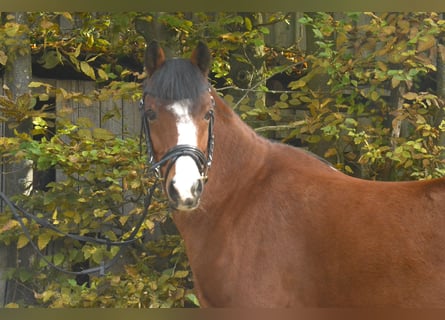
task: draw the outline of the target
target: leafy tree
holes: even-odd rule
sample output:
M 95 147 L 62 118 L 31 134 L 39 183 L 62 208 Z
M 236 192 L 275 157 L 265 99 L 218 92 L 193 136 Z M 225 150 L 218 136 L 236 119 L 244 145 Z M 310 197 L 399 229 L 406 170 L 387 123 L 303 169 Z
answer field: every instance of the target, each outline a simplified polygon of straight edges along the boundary
M 300 91 L 292 94 L 297 103 L 306 103 L 309 110 L 303 123 L 296 123 L 293 135 L 298 135 L 313 148 L 323 143 L 326 147 L 322 155 L 331 160 L 341 170 L 366 178 L 389 180 L 400 180 L 439 177 L 443 175 L 442 147 L 439 142 L 444 129 L 442 97 L 438 97 L 435 90 L 437 55 L 444 55 L 443 46 L 437 42 L 444 36 L 444 21 L 435 13 L 384 13 L 379 15 L 372 13 L 350 13 L 340 17 L 325 13 L 318 13 L 299 20 L 313 30 L 318 50 L 307 58 L 311 65 L 310 72 L 304 77 L 290 84 L 290 88 Z M 310 88 L 319 75 L 327 76 L 325 91 Z
M 6 39 L 13 30 L 21 30 L 30 39 L 34 72 L 44 76 L 52 75 L 90 79 L 97 82 L 97 86 L 92 92 L 72 92 L 41 82 L 31 82 L 29 87 L 34 91 L 14 97 L 7 88 L 0 99 L 2 120 L 8 123 L 14 135 L 0 138 L 0 150 L 4 163 L 32 163 L 33 169 L 38 172 L 55 168 L 65 179 L 51 182 L 40 189 L 34 188 L 23 194 L 16 194 L 12 199 L 34 216 L 48 221 L 63 233 L 42 227 L 31 218 L 22 216 L 19 222 L 8 207 L 0 216 L 0 243 L 16 246 L 19 253 L 30 247 L 30 241 L 23 231 L 22 222 L 44 257 L 33 254 L 28 258 L 31 267 L 17 262 L 7 275 L 26 293 L 19 295 L 7 306 L 24 306 L 32 304 L 53 307 L 167 307 L 199 304 L 192 292 L 191 275 L 180 237 L 170 227 L 168 211 L 161 194 L 157 193 L 149 209 L 150 214 L 136 234 L 138 240 L 123 252 L 117 247 L 91 243 L 67 237 L 66 234 L 98 237 L 116 241 L 128 239 L 143 214 L 144 198 L 154 182 L 148 177 L 145 152 L 140 152 L 139 134 L 127 133 L 122 139 L 106 129 L 96 127 L 87 117 L 72 121 L 72 102 L 85 107 L 94 107 L 93 102 L 112 98 L 137 101 L 141 96 L 141 82 L 145 76 L 142 69 L 145 43 L 150 40 L 147 30 L 163 29 L 168 36 L 162 39 L 170 50 L 175 49 L 172 43 L 180 43 L 172 55 L 189 56 L 197 39 L 205 39 L 216 54 L 212 69 L 214 79 L 226 78 L 225 83 L 236 88 L 235 82 L 230 79 L 231 52 L 238 51 L 234 59 L 249 66 L 253 73 L 257 64 L 262 64 L 263 57 L 248 53 L 249 47 L 263 45 L 263 35 L 268 29 L 255 23 L 255 16 L 221 13 L 216 17 L 202 13 L 190 14 L 174 13 L 101 13 L 37 12 L 28 14 L 27 21 L 20 23 L 5 22 L 0 28 L 0 39 Z M 118 256 L 125 260 L 104 275 L 93 274 L 86 278 L 60 272 L 49 266 L 48 262 L 69 271 L 97 266 Z M 10 48 L 2 45 L 0 41 L 0 64 L 5 65 L 12 57 Z M 55 112 L 51 104 L 51 97 L 55 97 L 63 107 Z M 104 114 L 104 122 L 120 115 L 112 113 Z M 18 126 L 26 120 L 32 122 L 32 129 Z M 44 107 L 36 109 L 38 100 Z

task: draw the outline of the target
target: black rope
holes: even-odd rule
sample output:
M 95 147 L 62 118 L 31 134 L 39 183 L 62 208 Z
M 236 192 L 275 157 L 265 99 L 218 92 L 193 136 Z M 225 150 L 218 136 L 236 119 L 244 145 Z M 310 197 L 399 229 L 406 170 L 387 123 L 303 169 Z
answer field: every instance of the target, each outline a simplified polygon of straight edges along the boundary
M 159 179 L 156 179 L 144 200 L 144 211 L 136 226 L 131 233 L 127 240 L 115 241 L 111 241 L 108 239 L 98 238 L 73 234 L 64 232 L 53 225 L 46 220 L 39 218 L 34 215 L 29 213 L 25 210 L 12 202 L 3 192 L 0 192 L 0 197 L 10 209 L 14 218 L 20 225 L 24 234 L 33 248 L 41 259 L 45 261 L 49 266 L 63 273 L 74 275 L 84 275 L 98 272 L 101 276 L 105 275 L 105 271 L 109 269 L 119 258 L 124 248 L 134 242 L 141 238 L 135 238 L 147 216 L 149 212 L 149 207 Z M 50 229 L 66 237 L 76 240 L 92 243 L 106 245 L 108 248 L 112 246 L 119 246 L 119 251 L 115 256 L 107 262 L 102 261 L 100 266 L 90 268 L 79 271 L 72 271 L 61 268 L 53 263 L 43 254 L 34 241 L 28 229 L 23 221 L 22 216 L 17 212 L 21 212 L 26 218 L 33 220 L 43 227 Z

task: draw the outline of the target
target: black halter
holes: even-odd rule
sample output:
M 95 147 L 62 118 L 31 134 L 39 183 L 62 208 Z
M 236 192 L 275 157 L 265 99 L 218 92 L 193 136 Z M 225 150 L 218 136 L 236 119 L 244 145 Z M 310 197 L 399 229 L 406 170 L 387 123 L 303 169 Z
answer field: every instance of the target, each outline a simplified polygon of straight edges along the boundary
M 146 94 L 144 94 L 144 98 L 141 100 L 140 107 L 142 123 L 141 128 L 141 137 L 142 135 L 142 130 L 144 132 L 148 156 L 148 161 L 150 165 L 150 170 L 154 170 L 158 178 L 161 178 L 160 168 L 167 164 L 166 175 L 167 176 L 178 158 L 185 156 L 189 156 L 194 160 L 198 167 L 202 179 L 205 183 L 208 178 L 208 172 L 211 166 L 213 158 L 214 142 L 214 135 L 213 131 L 214 123 L 214 114 L 215 100 L 211 94 L 211 99 L 212 107 L 209 111 L 208 115 L 209 117 L 207 150 L 207 157 L 200 149 L 195 146 L 184 144 L 177 145 L 168 150 L 162 158 L 157 162 L 155 162 L 153 148 L 150 133 L 150 126 L 147 117 L 144 103 Z

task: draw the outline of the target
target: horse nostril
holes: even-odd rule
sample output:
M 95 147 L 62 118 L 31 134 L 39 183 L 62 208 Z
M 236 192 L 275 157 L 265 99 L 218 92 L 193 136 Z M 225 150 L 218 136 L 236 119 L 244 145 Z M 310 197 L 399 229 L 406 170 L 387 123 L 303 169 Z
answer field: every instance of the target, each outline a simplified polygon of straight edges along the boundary
M 193 184 L 191 191 L 193 196 L 198 197 L 200 196 L 203 190 L 203 183 L 200 179 Z
M 191 198 L 187 198 L 186 200 L 185 198 L 184 205 L 186 206 L 190 206 L 194 205 L 195 201 L 195 200 Z
M 168 188 L 168 194 L 171 199 L 177 201 L 179 197 L 179 194 L 175 186 L 175 180 L 172 180 L 169 185 Z

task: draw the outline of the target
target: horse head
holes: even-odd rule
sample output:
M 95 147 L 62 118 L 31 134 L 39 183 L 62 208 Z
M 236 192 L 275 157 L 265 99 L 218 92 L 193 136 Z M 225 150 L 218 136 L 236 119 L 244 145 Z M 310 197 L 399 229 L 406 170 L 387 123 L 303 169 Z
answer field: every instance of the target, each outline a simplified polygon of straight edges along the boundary
M 199 43 L 193 52 L 190 59 L 166 59 L 164 52 L 157 42 L 152 42 L 147 48 L 145 56 L 145 66 L 148 76 L 144 89 L 143 109 L 144 113 L 143 125 L 146 127 L 147 143 L 153 167 L 157 168 L 163 179 L 163 185 L 172 208 L 184 211 L 196 209 L 199 205 L 200 199 L 211 163 L 213 150 L 213 116 L 214 100 L 210 92 L 210 88 L 207 77 L 209 70 L 211 58 L 208 47 L 204 43 Z

